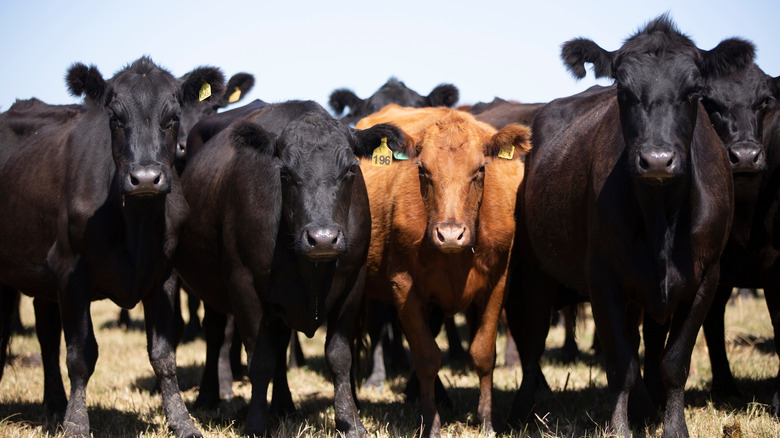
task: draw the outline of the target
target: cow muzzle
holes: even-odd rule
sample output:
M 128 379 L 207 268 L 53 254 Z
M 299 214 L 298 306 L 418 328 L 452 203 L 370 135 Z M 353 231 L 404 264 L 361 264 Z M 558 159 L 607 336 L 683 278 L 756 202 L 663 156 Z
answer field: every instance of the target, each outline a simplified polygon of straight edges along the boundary
M 319 262 L 325 262 L 330 261 L 347 252 L 346 238 L 342 228 L 338 225 L 330 226 L 311 226 L 305 226 L 300 236 L 299 248 L 301 253 L 312 261 Z
M 758 173 L 764 170 L 766 165 L 766 157 L 762 145 L 753 141 L 742 141 L 730 144 L 727 148 L 728 155 L 732 171 L 735 174 L 750 175 Z
M 681 161 L 678 153 L 674 149 L 661 147 L 646 146 L 640 149 L 637 154 L 636 161 L 636 167 L 638 174 L 641 178 L 659 183 L 665 183 L 677 176 L 681 168 Z
M 445 253 L 457 253 L 467 248 L 472 246 L 472 238 L 470 228 L 464 223 L 438 223 L 433 226 L 431 243 L 436 248 Z
M 163 168 L 158 165 L 148 165 L 146 166 L 137 166 L 131 169 L 125 178 L 124 187 L 124 195 L 140 197 L 151 197 L 168 194 L 171 189 L 169 177 Z

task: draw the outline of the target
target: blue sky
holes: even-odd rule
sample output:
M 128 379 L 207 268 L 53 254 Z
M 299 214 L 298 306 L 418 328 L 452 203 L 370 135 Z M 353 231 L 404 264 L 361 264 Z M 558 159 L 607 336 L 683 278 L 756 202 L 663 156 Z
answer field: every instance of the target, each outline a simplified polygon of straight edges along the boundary
M 330 91 L 344 86 L 352 89 L 365 99 L 393 75 L 423 95 L 440 83 L 454 83 L 461 91 L 461 104 L 492 100 L 495 96 L 527 102 L 542 102 L 581 91 L 597 82 L 591 77 L 576 82 L 560 64 L 560 44 L 574 37 L 587 36 L 607 50 L 613 50 L 647 21 L 667 11 L 681 30 L 691 36 L 701 49 L 713 49 L 724 37 L 739 36 L 753 41 L 758 49 L 757 64 L 772 76 L 780 76 L 780 25 L 779 1 L 619 1 L 457 1 L 297 1 L 271 2 L 135 0 L 131 2 L 8 1 L 0 0 L 0 110 L 5 110 L 18 98 L 37 97 L 49 103 L 64 104 L 79 101 L 68 95 L 63 77 L 72 62 L 95 64 L 106 78 L 145 53 L 178 77 L 199 65 L 221 66 L 227 77 L 242 70 L 256 75 L 256 85 L 248 97 L 273 102 L 295 99 L 312 99 L 326 106 Z

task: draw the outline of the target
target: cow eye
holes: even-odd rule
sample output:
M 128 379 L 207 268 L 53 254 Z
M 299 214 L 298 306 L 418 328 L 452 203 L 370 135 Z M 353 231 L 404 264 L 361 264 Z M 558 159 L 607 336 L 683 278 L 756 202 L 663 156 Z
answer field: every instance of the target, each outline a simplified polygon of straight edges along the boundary
M 472 178 L 472 181 L 477 181 L 485 176 L 485 166 L 483 165 L 477 170 Z
M 115 116 L 112 116 L 109 121 L 109 126 L 110 124 L 111 129 L 119 129 L 123 128 L 123 124 L 119 118 Z
M 620 102 L 624 103 L 628 103 L 633 102 L 637 100 L 633 95 L 631 92 L 624 88 L 619 86 L 617 89 L 617 97 Z
M 179 117 L 175 116 L 174 116 L 165 124 L 164 128 L 167 130 L 171 130 L 177 128 L 178 128 L 179 121 Z
M 757 109 L 757 110 L 761 111 L 773 108 L 775 103 L 775 101 L 774 97 L 770 96 L 768 96 L 760 103 Z

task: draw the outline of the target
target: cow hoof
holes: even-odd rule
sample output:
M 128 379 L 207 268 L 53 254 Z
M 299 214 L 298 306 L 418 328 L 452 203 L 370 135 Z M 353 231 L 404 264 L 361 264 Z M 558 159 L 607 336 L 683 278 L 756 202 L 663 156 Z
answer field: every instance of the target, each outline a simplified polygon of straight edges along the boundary
M 80 437 L 89 438 L 89 425 L 87 422 L 86 424 L 82 423 L 78 424 L 71 421 L 63 421 L 64 436 L 69 438 L 72 437 Z

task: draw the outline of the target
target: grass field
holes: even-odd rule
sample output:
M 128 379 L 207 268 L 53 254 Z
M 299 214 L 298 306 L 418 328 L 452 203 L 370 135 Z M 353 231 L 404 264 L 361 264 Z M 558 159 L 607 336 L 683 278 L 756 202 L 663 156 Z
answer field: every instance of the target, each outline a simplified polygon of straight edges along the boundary
M 709 395 L 710 367 L 702 334 L 698 338 L 686 391 L 686 418 L 693 437 L 724 437 L 724 427 L 738 427 L 743 437 L 780 437 L 780 423 L 771 416 L 770 402 L 774 378 L 778 370 L 771 325 L 762 297 L 734 300 L 727 310 L 727 347 L 733 371 L 743 392 L 743 399 L 713 402 Z M 91 430 L 95 437 L 169 436 L 158 395 L 152 393 L 155 380 L 147 355 L 140 307 L 131 311 L 135 329 L 126 331 L 115 326 L 118 308 L 108 301 L 93 303 L 92 311 L 100 355 L 87 391 Z M 563 340 L 563 329 L 554 327 L 548 339 L 548 351 L 542 367 L 552 390 L 539 393 L 536 422 L 523 431 L 513 431 L 509 436 L 554 437 L 603 436 L 603 426 L 609 415 L 605 373 L 599 360 L 586 351 L 574 365 L 564 365 L 557 360 Z M 47 420 L 42 406 L 43 376 L 37 339 L 32 328 L 34 323 L 31 299 L 22 298 L 22 318 L 26 331 L 12 338 L 12 354 L 0 385 L 0 437 L 36 437 L 62 434 Z M 287 374 L 298 412 L 278 420 L 272 435 L 276 437 L 338 437 L 333 420 L 333 390 L 322 354 L 324 335 L 321 330 L 313 339 L 302 338 L 308 365 Z M 403 392 L 405 376 L 395 376 L 380 390 L 359 390 L 358 395 L 363 423 L 373 437 L 419 437 L 419 404 L 405 402 Z M 440 373 L 455 407 L 441 410 L 444 437 L 482 437 L 475 417 L 478 394 L 476 374 L 445 368 Z M 190 410 L 197 423 L 206 436 L 241 436 L 250 390 L 250 382 L 246 378 L 233 384 L 235 399 L 222 402 L 217 409 Z M 205 342 L 198 340 L 178 348 L 179 381 L 185 401 L 190 407 L 196 396 L 205 353 Z M 500 423 L 504 421 L 521 378 L 521 369 L 503 366 L 503 336 L 498 340 L 499 356 L 495 375 L 494 408 Z M 592 321 L 586 313 L 578 325 L 578 341 L 582 350 L 592 342 Z M 661 436 L 661 425 L 636 431 L 635 436 Z M 64 340 L 61 359 L 63 374 L 67 375 Z M 65 376 L 65 388 L 69 391 L 69 381 Z M 443 336 L 439 345 L 447 345 Z

